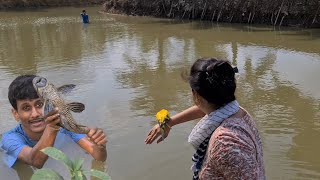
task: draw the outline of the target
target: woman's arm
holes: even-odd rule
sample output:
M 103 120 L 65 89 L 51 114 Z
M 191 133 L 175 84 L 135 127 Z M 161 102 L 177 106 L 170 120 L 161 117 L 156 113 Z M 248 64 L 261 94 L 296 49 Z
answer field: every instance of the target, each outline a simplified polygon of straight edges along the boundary
M 171 117 L 171 119 L 168 124 L 172 127 L 172 126 L 186 122 L 200 118 L 204 116 L 206 114 L 200 110 L 197 106 L 193 106 Z

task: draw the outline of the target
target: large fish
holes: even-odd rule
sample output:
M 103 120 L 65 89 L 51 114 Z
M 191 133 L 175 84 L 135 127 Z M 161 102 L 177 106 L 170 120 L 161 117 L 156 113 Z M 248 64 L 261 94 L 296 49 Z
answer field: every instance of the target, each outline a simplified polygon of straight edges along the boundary
M 55 108 L 58 108 L 61 120 L 60 126 L 70 131 L 81 134 L 86 134 L 89 132 L 89 128 L 85 126 L 78 124 L 77 123 L 72 116 L 71 111 L 79 113 L 83 111 L 85 108 L 84 104 L 76 102 L 68 103 L 67 104 L 63 98 L 62 99 L 60 93 L 63 93 L 68 91 L 73 88 L 74 88 L 75 85 L 66 85 L 59 88 L 55 88 L 53 84 L 49 83 L 46 78 L 37 76 L 33 80 L 33 85 L 39 97 L 44 99 L 44 115 L 46 115 L 52 110 Z

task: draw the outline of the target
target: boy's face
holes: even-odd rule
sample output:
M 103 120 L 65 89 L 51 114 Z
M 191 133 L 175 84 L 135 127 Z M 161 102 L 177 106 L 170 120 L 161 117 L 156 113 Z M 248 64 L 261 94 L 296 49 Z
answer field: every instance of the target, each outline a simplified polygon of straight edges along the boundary
M 21 121 L 20 122 L 25 129 L 25 130 L 37 133 L 42 132 L 44 131 L 46 124 L 43 118 L 43 106 L 44 104 L 42 99 L 38 98 L 37 99 L 33 99 L 29 100 L 30 99 L 21 100 L 17 100 L 17 110 L 13 109 L 12 110 L 13 115 L 17 121 Z

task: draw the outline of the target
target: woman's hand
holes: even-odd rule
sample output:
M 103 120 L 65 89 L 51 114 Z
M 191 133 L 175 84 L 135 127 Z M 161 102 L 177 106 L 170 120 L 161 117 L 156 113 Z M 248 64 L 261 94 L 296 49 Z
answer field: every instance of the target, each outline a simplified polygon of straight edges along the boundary
M 145 140 L 145 143 L 148 144 L 152 144 L 154 140 L 158 138 L 158 139 L 157 142 L 158 143 L 159 143 L 164 140 L 162 137 L 161 132 L 161 130 L 159 124 L 156 124 L 150 131 Z M 164 125 L 165 129 L 164 127 L 164 138 L 166 138 L 168 135 L 170 131 L 170 127 L 168 125 Z M 159 138 L 157 137 L 161 137 Z

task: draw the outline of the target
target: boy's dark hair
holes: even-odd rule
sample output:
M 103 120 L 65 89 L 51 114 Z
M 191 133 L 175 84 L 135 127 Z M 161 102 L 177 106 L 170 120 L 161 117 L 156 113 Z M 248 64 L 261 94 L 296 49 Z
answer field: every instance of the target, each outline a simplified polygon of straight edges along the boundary
M 235 70 L 228 61 L 223 60 L 219 60 L 212 58 L 207 59 L 201 58 L 196 61 L 191 68 L 189 78 L 189 83 L 192 89 L 209 102 L 219 107 L 220 107 L 236 99 L 234 94 L 236 87 L 235 74 Z
M 36 91 L 33 86 L 32 81 L 36 76 L 34 75 L 22 75 L 20 76 L 19 76 L 14 80 L 12 82 L 9 86 L 8 91 L 8 98 L 13 108 L 17 110 L 17 100 L 34 99 L 40 98 L 39 97 Z

